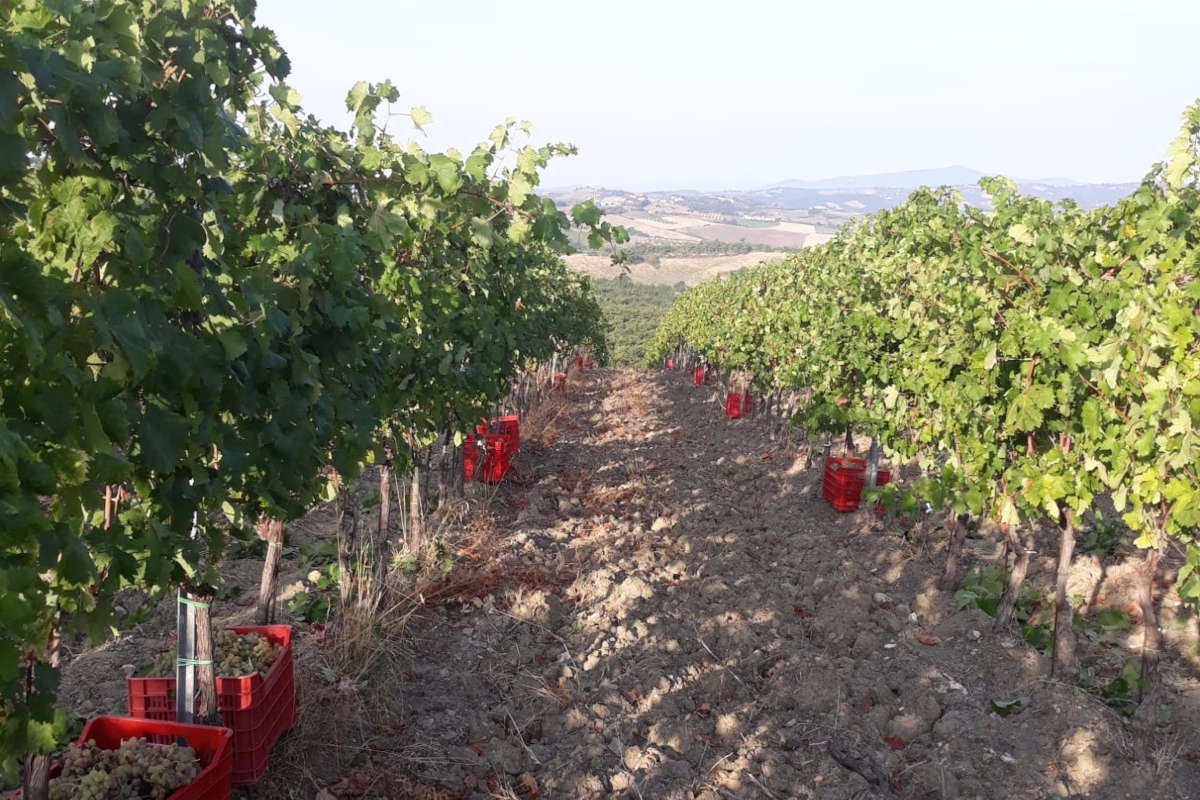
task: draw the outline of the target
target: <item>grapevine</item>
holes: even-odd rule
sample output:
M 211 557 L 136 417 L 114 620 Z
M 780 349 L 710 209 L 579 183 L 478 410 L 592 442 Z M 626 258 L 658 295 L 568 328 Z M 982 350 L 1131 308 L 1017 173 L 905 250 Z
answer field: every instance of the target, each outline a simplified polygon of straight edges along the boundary
M 1200 485 L 1196 471 L 1200 384 L 1200 187 L 1197 183 L 1200 104 L 1189 109 L 1167 161 L 1154 167 L 1136 191 L 1113 206 L 1084 211 L 1069 201 L 1058 204 L 1019 194 L 1011 182 L 998 178 L 980 181 L 992 205 L 986 209 L 967 207 L 952 189 L 919 189 L 903 204 L 846 225 L 832 241 L 772 264 L 697 286 L 676 301 L 647 349 L 653 363 L 683 342 L 716 368 L 748 375 L 757 391 L 790 390 L 801 400 L 791 420 L 809 435 L 837 433 L 849 425 L 880 438 L 892 459 L 919 467 L 922 477 L 880 490 L 886 502 L 912 515 L 926 503 L 954 519 L 962 513 L 992 517 L 1019 546 L 1016 529 L 1048 520 L 1060 527 L 1054 666 L 1065 673 L 1073 670 L 1072 604 L 1065 591 L 1076 523 L 1102 494 L 1109 495 L 1147 554 L 1142 608 L 1148 631 L 1143 668 L 1152 670 L 1156 652 L 1151 584 L 1164 548 L 1175 545 L 1187 557 L 1179 575 L 1181 598 L 1200 606 Z M 958 565 L 948 560 L 947 586 L 954 585 Z M 1006 589 L 1011 598 L 1021 589 L 1019 576 Z
M 0 770 L 11 775 L 24 754 L 48 754 L 66 734 L 66 714 L 53 708 L 60 634 L 83 630 L 100 641 L 115 623 L 110 599 L 129 586 L 159 596 L 173 586 L 215 584 L 214 565 L 233 538 L 247 539 L 267 519 L 280 531 L 374 461 L 405 469 L 434 438 L 465 434 L 527 368 L 583 346 L 604 353 L 603 324 L 587 279 L 571 274 L 560 257 L 575 224 L 596 244 L 626 239 L 588 203 L 566 214 L 534 192 L 547 162 L 575 152 L 571 145 L 524 145 L 529 125 L 507 120 L 470 153 L 428 153 L 376 123 L 400 98 L 390 82 L 355 84 L 346 98 L 355 120 L 349 132 L 325 126 L 304 112 L 299 95 L 285 83 L 291 62 L 271 31 L 255 23 L 253 0 L 44 2 L 19 0 L 0 9 L 0 391 L 0 591 L 0 735 L 6 743 Z M 418 129 L 431 118 L 418 106 L 406 112 Z

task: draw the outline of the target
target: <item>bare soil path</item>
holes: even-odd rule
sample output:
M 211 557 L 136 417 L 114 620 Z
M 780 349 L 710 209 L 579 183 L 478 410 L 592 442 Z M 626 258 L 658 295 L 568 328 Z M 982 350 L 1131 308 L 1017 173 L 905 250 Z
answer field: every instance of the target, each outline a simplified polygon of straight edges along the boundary
M 770 442 L 756 420 L 729 421 L 683 373 L 600 370 L 573 375 L 568 396 L 522 451 L 513 474 L 472 524 L 489 527 L 489 561 L 449 575 L 455 589 L 427 602 L 407 623 L 397 651 L 354 681 L 336 673 L 321 632 L 298 626 L 302 724 L 276 748 L 271 771 L 251 797 L 660 798 L 1200 798 L 1200 692 L 1195 619 L 1175 614 L 1168 591 L 1161 621 L 1172 649 L 1164 656 L 1161 721 L 1139 759 L 1129 723 L 1095 695 L 1048 677 L 1048 660 L 1013 632 L 992 633 L 991 618 L 976 608 L 958 610 L 953 593 L 938 591 L 938 533 L 903 533 L 892 523 L 836 513 L 819 497 L 820 472 L 784 443 Z M 1133 597 L 1123 553 L 1107 562 L 1081 556 L 1075 587 L 1116 604 Z M 1136 656 L 1137 628 L 1101 642 L 1080 635 L 1083 662 L 1108 676 Z M 970 567 L 997 562 L 1002 551 L 993 539 L 968 539 Z M 1051 545 L 1035 556 L 1029 580 L 1043 586 L 1053 573 Z M 993 713 L 1009 700 L 1019 700 L 1019 713 Z

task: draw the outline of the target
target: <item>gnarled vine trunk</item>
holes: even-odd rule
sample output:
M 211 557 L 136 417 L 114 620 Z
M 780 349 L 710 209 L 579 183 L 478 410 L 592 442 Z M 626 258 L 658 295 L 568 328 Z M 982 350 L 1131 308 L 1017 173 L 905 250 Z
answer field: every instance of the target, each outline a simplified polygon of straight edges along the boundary
M 222 724 L 215 682 L 214 648 L 211 621 L 211 604 L 216 595 L 214 587 L 203 584 L 185 587 L 185 593 L 195 604 L 195 681 L 197 692 L 194 722 L 198 724 L 218 726 Z
M 1051 674 L 1060 677 L 1072 677 L 1076 669 L 1075 648 L 1076 643 L 1072 624 L 1074 609 L 1067 595 L 1067 586 L 1075 542 L 1073 511 L 1068 509 L 1063 512 L 1060 527 L 1060 540 L 1055 589 L 1054 655 Z
M 22 781 L 23 797 L 32 800 L 49 800 L 48 783 L 52 757 L 48 754 L 30 754 L 25 757 L 25 767 Z M 47 642 L 45 663 L 53 669 L 57 670 L 60 662 L 60 653 L 61 633 L 56 619 Z M 31 660 L 27 668 L 25 694 L 28 699 L 35 690 L 35 663 Z
M 992 630 L 1000 631 L 1008 627 L 1011 622 L 1015 607 L 1025 580 L 1030 562 L 1029 547 L 1023 542 L 1014 525 L 1004 525 L 1004 534 L 1008 548 L 1014 555 L 1012 570 L 1009 575 L 1005 590 L 998 608 Z
M 385 541 L 389 530 L 391 473 L 390 460 L 381 465 L 379 472 L 379 487 L 380 503 L 377 533 L 380 541 Z
M 946 525 L 949 536 L 943 573 L 938 582 L 938 588 L 947 591 L 957 589 L 961 581 L 962 557 L 965 535 L 965 515 L 958 515 L 951 512 L 946 515 Z
M 424 533 L 423 518 L 421 512 L 421 470 L 414 458 L 414 463 L 411 476 L 409 507 L 409 540 L 408 544 L 410 552 L 419 553 L 424 547 Z
M 275 519 L 266 519 L 258 525 L 258 535 L 267 542 L 267 547 L 260 584 L 259 596 L 256 611 L 256 622 L 261 625 L 270 624 L 275 618 L 275 600 L 277 589 L 278 568 L 283 540 L 283 521 Z
M 1141 654 L 1142 676 L 1152 690 L 1157 685 L 1161 638 L 1157 622 L 1158 616 L 1154 593 L 1154 586 L 1163 549 L 1162 544 L 1146 552 L 1139 575 L 1138 598 L 1142 615 L 1143 635 Z
M 358 544 L 357 539 L 359 531 L 359 512 L 358 501 L 351 489 L 344 487 L 339 487 L 335 517 L 337 537 L 337 553 L 339 596 L 342 608 L 348 604 L 353 587 L 353 564 L 354 554 Z M 348 513 L 350 520 L 348 530 L 345 518 Z

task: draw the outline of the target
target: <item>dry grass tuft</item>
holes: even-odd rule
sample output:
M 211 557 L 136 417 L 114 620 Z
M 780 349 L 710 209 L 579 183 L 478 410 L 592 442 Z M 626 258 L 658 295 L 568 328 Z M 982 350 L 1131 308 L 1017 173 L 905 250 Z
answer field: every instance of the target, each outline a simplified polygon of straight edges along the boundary
M 566 395 L 551 393 L 539 406 L 524 417 L 521 422 L 521 435 L 523 446 L 532 445 L 536 448 L 547 449 L 554 445 L 562 435 L 571 405 Z

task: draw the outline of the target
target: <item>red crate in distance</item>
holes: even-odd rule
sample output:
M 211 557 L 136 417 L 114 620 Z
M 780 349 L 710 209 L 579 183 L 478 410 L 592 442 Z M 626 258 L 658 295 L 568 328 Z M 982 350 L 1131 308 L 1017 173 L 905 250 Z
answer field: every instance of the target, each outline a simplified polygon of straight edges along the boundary
M 507 415 L 492 419 L 490 426 L 486 421 L 476 425 L 475 432 L 481 436 L 485 435 L 498 434 L 504 436 L 508 444 L 507 450 L 510 456 L 516 454 L 520 448 L 519 425 L 519 417 L 514 415 Z
M 703 385 L 705 380 L 705 369 L 702 367 L 698 367 L 693 370 L 693 383 L 697 386 Z
M 674 362 L 672 358 L 668 358 L 666 361 L 666 369 L 670 370 L 674 369 Z
M 499 483 L 504 477 L 510 467 L 510 455 L 508 451 L 506 437 L 502 434 L 485 436 L 485 452 L 483 462 L 483 472 L 481 480 L 487 483 Z
M 583 370 L 584 359 L 580 356 L 575 357 L 575 366 L 577 370 Z
M 726 413 L 729 418 L 736 419 L 745 416 L 751 416 L 753 413 L 753 398 L 751 394 L 731 393 L 727 396 L 726 407 Z
M 859 508 L 862 491 L 865 485 L 866 463 L 864 459 L 843 457 L 826 459 L 822 487 L 822 496 L 830 502 L 836 510 L 843 512 L 852 512 Z M 878 470 L 876 478 L 876 486 L 886 485 L 890 480 L 890 470 Z
M 176 790 L 166 800 L 228 800 L 231 796 L 232 732 L 229 728 L 175 723 L 175 722 L 112 716 L 101 716 L 90 719 L 85 725 L 76 744 L 82 745 L 94 739 L 97 746 L 107 750 L 117 749 L 122 741 L 133 738 L 144 738 L 153 743 L 174 744 L 181 739 L 194 750 L 199 763 L 199 772 L 189 785 Z M 22 795 L 20 789 L 4 796 L 4 800 L 18 800 Z M 58 774 L 58 766 L 51 770 L 52 779 Z
M 225 725 L 233 731 L 232 762 L 232 780 L 235 785 L 254 783 L 265 772 L 271 749 L 280 735 L 295 724 L 296 716 L 291 630 L 289 625 L 231 627 L 235 633 L 258 633 L 280 647 L 279 655 L 265 677 L 258 673 L 249 676 L 217 677 L 218 707 Z M 128 709 L 131 717 L 167 721 L 175 719 L 175 678 L 127 678 Z
M 565 392 L 567 377 L 567 373 L 563 372 L 555 373 L 554 379 L 553 390 L 559 393 Z
M 727 396 L 725 412 L 728 417 L 735 420 L 741 416 L 742 406 L 742 395 L 739 393 L 731 393 Z

